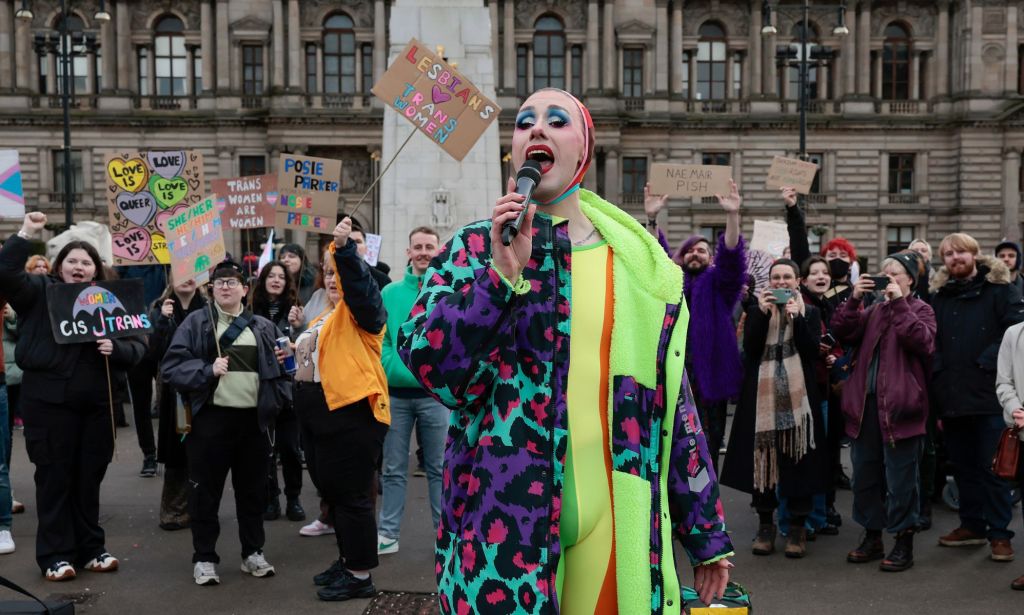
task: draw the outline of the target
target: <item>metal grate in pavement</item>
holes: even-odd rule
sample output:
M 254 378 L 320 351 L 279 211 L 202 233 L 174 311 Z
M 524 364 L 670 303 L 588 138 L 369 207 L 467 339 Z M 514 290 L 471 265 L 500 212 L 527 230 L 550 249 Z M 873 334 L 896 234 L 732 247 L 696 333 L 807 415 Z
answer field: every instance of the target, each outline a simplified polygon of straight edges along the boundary
M 388 592 L 381 592 L 372 600 L 364 611 L 362 615 L 437 615 L 439 611 L 436 593 Z

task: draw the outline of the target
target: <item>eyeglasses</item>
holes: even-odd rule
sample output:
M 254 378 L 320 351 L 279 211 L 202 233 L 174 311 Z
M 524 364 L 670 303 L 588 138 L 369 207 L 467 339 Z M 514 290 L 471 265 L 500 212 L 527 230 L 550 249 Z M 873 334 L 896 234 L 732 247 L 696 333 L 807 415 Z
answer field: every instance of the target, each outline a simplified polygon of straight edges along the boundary
M 219 278 L 221 279 L 214 280 L 213 283 L 214 288 L 228 288 L 233 289 L 241 286 L 241 282 L 235 278 Z

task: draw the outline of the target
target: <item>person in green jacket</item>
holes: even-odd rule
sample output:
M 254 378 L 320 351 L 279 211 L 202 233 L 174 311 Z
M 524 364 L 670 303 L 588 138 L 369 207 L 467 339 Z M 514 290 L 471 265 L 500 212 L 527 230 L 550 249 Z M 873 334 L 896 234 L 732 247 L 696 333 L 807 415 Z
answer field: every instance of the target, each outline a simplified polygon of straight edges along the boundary
M 439 235 L 433 228 L 419 226 L 410 232 L 406 253 L 409 260 L 404 279 L 388 284 L 381 293 L 388 316 L 386 335 L 383 342 L 382 359 L 389 386 L 392 421 L 384 443 L 382 477 L 383 500 L 378 527 L 378 554 L 398 553 L 401 522 L 405 504 L 411 432 L 415 425 L 418 441 L 423 449 L 423 463 L 427 476 L 433 527 L 438 526 L 442 502 L 442 468 L 449 415 L 449 409 L 429 396 L 399 357 L 396 346 L 398 332 L 407 319 L 420 291 L 423 276 L 439 249 Z

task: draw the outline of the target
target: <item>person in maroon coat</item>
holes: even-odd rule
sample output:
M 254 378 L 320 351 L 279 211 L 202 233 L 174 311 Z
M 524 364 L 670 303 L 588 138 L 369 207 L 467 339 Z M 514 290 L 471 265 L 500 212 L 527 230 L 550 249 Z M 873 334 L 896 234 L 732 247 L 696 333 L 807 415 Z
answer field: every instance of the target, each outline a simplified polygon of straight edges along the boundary
M 852 440 L 854 520 L 867 530 L 861 544 L 847 555 L 848 562 L 862 563 L 883 557 L 882 529 L 896 535 L 895 546 L 879 566 L 884 571 L 902 571 L 913 565 L 913 534 L 918 521 L 920 501 L 918 474 L 928 414 L 927 376 L 935 347 L 936 321 L 931 306 L 914 296 L 913 292 L 924 266 L 916 252 L 905 251 L 890 256 L 882 263 L 882 274 L 890 280 L 884 288 L 876 287 L 870 276 L 863 276 L 856 282 L 850 299 L 839 307 L 832 320 L 833 333 L 844 343 L 858 346 L 858 358 L 843 391 L 842 406 L 846 433 Z M 882 300 L 864 308 L 864 295 L 873 291 L 882 293 Z

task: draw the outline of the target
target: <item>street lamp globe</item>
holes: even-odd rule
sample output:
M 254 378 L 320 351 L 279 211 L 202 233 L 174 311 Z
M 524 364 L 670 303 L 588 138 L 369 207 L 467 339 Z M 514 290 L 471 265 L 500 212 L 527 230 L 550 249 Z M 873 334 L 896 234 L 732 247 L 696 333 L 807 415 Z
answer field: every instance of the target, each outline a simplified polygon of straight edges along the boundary
M 762 27 L 761 32 L 762 35 L 774 35 L 778 33 L 777 28 L 773 24 L 769 24 Z
M 101 23 L 105 23 L 110 22 L 112 18 L 110 13 L 104 10 L 100 10 L 94 14 L 94 21 Z
M 848 27 L 844 23 L 836 26 L 833 30 L 833 34 L 839 36 L 846 36 L 850 34 Z
M 34 15 L 32 11 L 24 6 L 18 9 L 15 13 L 15 18 L 24 21 L 30 21 L 34 19 Z

